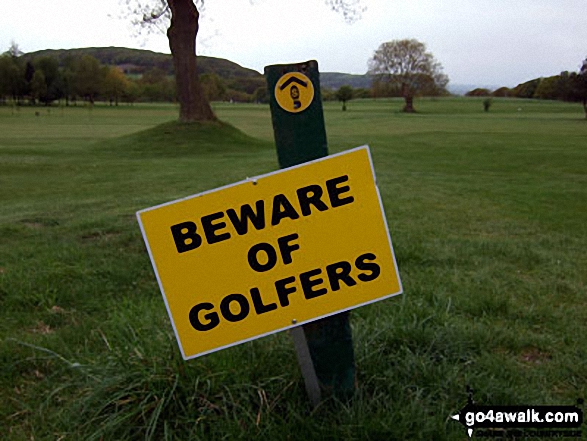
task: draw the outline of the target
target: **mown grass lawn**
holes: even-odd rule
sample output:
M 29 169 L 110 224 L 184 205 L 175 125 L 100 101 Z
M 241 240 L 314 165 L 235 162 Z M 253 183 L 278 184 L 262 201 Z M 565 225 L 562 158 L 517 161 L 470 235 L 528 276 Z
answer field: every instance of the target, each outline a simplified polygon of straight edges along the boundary
M 467 384 L 480 404 L 573 404 L 587 393 L 587 124 L 579 105 L 543 101 L 495 100 L 490 112 L 483 112 L 482 100 L 451 98 L 416 102 L 419 114 L 402 115 L 400 101 L 351 101 L 344 113 L 337 102 L 324 105 L 331 153 L 370 144 L 405 294 L 351 313 L 358 372 L 358 391 L 350 404 L 328 400 L 315 411 L 310 409 L 290 338 L 285 332 L 187 362 L 182 361 L 135 217 L 137 210 L 277 169 L 268 106 L 216 104 L 219 117 L 231 125 L 184 126 L 174 123 L 176 108 L 166 105 L 44 109 L 0 107 L 0 435 L 12 440 L 49 439 L 467 439 L 463 427 L 448 417 L 465 404 Z

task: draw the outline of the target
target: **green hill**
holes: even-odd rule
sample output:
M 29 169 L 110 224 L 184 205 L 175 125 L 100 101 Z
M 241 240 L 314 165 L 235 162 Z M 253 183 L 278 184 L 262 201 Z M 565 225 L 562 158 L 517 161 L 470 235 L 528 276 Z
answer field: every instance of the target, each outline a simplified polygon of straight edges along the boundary
M 344 85 L 350 86 L 354 88 L 370 88 L 371 86 L 372 80 L 370 76 L 366 74 L 360 75 L 335 72 L 322 72 L 320 75 L 321 86 L 329 89 L 337 89 Z
M 47 56 L 57 58 L 62 65 L 68 57 L 78 57 L 84 55 L 89 55 L 99 60 L 102 64 L 118 66 L 127 74 L 142 74 L 149 69 L 158 68 L 171 75 L 175 72 L 171 55 L 148 50 L 119 47 L 90 47 L 88 48 L 60 49 L 46 49 L 28 53 L 22 56 L 27 60 Z M 251 94 L 259 87 L 264 84 L 264 79 L 262 74 L 252 69 L 246 68 L 226 59 L 204 56 L 198 56 L 198 69 L 200 74 L 216 74 L 225 81 L 230 88 Z M 371 88 L 371 78 L 367 75 L 358 75 L 334 72 L 323 72 L 320 77 L 322 87 L 336 89 L 343 85 L 349 85 L 355 88 Z
M 127 73 L 141 74 L 147 70 L 155 67 L 161 69 L 170 75 L 173 74 L 173 63 L 171 55 L 147 50 L 118 47 L 93 47 L 89 48 L 61 49 L 48 49 L 28 53 L 23 56 L 28 59 L 44 56 L 56 57 L 61 64 L 67 57 L 75 57 L 85 55 L 89 55 L 96 58 L 103 64 L 120 66 Z M 254 70 L 243 67 L 231 61 L 219 58 L 198 56 L 198 68 L 200 74 L 215 73 L 224 80 L 243 79 L 255 79 L 262 78 L 261 74 Z

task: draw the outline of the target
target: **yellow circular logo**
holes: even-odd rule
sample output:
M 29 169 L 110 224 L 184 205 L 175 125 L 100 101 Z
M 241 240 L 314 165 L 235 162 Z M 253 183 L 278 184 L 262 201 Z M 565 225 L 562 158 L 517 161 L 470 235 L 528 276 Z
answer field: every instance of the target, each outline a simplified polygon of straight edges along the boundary
M 274 94 L 279 105 L 285 110 L 292 113 L 298 113 L 308 108 L 312 102 L 314 97 L 314 88 L 310 79 L 302 73 L 296 72 L 291 72 L 283 75 L 276 84 Z

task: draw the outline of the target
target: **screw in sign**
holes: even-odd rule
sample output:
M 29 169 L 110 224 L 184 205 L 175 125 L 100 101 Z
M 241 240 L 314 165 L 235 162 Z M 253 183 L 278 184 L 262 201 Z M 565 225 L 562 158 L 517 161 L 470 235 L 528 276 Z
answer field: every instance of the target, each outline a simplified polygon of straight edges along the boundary
M 309 107 L 313 100 L 314 96 L 314 88 L 310 79 L 304 74 L 297 72 L 291 72 L 285 74 L 280 78 L 275 87 L 275 98 L 280 107 L 291 113 L 298 113 L 303 111 Z

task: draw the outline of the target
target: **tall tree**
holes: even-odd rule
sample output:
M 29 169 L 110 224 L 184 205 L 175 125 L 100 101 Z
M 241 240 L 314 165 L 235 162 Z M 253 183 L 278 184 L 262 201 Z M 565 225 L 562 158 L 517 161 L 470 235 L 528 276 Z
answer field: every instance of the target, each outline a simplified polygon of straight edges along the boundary
M 203 5 L 203 0 L 120 0 L 128 6 L 127 16 L 131 16 L 135 24 L 143 27 L 152 25 L 161 27 L 168 22 L 167 36 L 174 63 L 177 92 L 180 108 L 179 120 L 185 122 L 216 120 L 197 75 L 196 38 L 199 28 L 200 9 Z M 360 4 L 360 0 L 324 0 L 331 9 L 340 13 L 348 23 L 357 19 L 363 10 Z
M 205 95 L 197 74 L 196 38 L 199 28 L 199 12 L 192 0 L 167 0 L 171 14 L 171 22 L 167 34 L 174 64 L 178 99 L 180 103 L 180 121 L 189 122 L 196 120 L 212 120 L 216 118 Z
M 151 101 L 174 101 L 175 99 L 176 93 L 173 81 L 167 78 L 167 75 L 165 71 L 157 67 L 145 71 L 139 82 L 142 88 L 142 93 L 143 97 Z
M 31 101 L 34 105 L 36 101 L 46 101 L 47 89 L 46 78 L 42 70 L 38 70 L 34 72 L 33 77 L 31 81 Z
M 541 78 L 533 96 L 535 98 L 553 100 L 559 98 L 561 95 L 561 87 L 562 79 L 561 75 L 556 75 L 558 76 L 554 76 L 543 78 Z
M 45 93 L 38 97 L 39 100 L 44 102 L 48 106 L 53 100 L 60 99 L 63 93 L 63 83 L 59 69 L 59 65 L 58 61 L 55 57 L 43 56 L 35 59 L 33 62 L 35 73 L 42 72 L 45 80 Z M 31 89 L 33 86 L 32 81 L 31 83 Z M 36 85 L 37 89 L 40 85 Z
M 570 96 L 571 100 L 582 103 L 585 112 L 585 116 L 587 120 L 587 57 L 583 62 L 581 67 L 578 73 L 571 73 L 569 77 L 570 81 Z
M 69 106 L 70 100 L 75 101 L 76 91 L 76 72 L 75 74 L 77 61 L 72 55 L 67 55 L 62 62 L 63 66 L 61 71 L 62 85 L 63 94 L 65 98 L 66 106 Z
M 118 106 L 119 100 L 125 93 L 129 85 L 129 81 L 121 70 L 116 67 L 106 67 L 105 76 L 104 74 L 103 92 L 105 96 L 107 96 L 110 101 L 110 106 L 114 102 L 116 106 Z
M 8 55 L 4 54 L 0 56 L 0 101 L 4 102 L 6 96 L 12 95 L 12 74 L 13 66 L 11 58 Z
M 217 74 L 213 73 L 205 74 L 200 76 L 200 80 L 204 89 L 207 100 L 211 102 L 220 100 L 223 98 L 226 91 L 226 86 L 221 78 Z
M 102 90 L 103 85 L 104 73 L 97 59 L 89 55 L 84 55 L 76 61 L 75 68 L 75 80 L 74 87 L 77 94 L 83 97 L 93 104 L 96 97 Z
M 19 58 L 13 57 L 8 51 L 4 54 L 0 55 L 0 99 L 4 99 L 5 96 L 11 97 L 13 101 L 16 101 L 23 91 L 25 83 L 24 76 L 24 67 Z
M 25 94 L 29 92 L 28 81 L 33 78 L 31 73 L 29 80 L 25 80 L 26 70 L 25 64 L 21 56 L 23 53 L 13 40 L 7 52 L 0 55 L 0 74 L 3 78 L 0 78 L 0 99 L 5 95 L 11 95 L 13 102 L 19 102 Z
M 369 61 L 369 74 L 373 76 L 375 81 L 383 82 L 398 90 L 405 101 L 404 112 L 414 112 L 413 101 L 414 97 L 419 94 L 438 95 L 444 93 L 448 82 L 448 77 L 443 73 L 441 64 L 435 60 L 432 54 L 426 51 L 426 45 L 414 39 L 405 39 L 392 41 L 381 44 Z
M 342 111 L 347 111 L 346 102 L 352 99 L 353 97 L 353 89 L 351 86 L 347 85 L 343 85 L 337 90 L 336 94 L 336 98 L 340 101 L 342 102 Z

